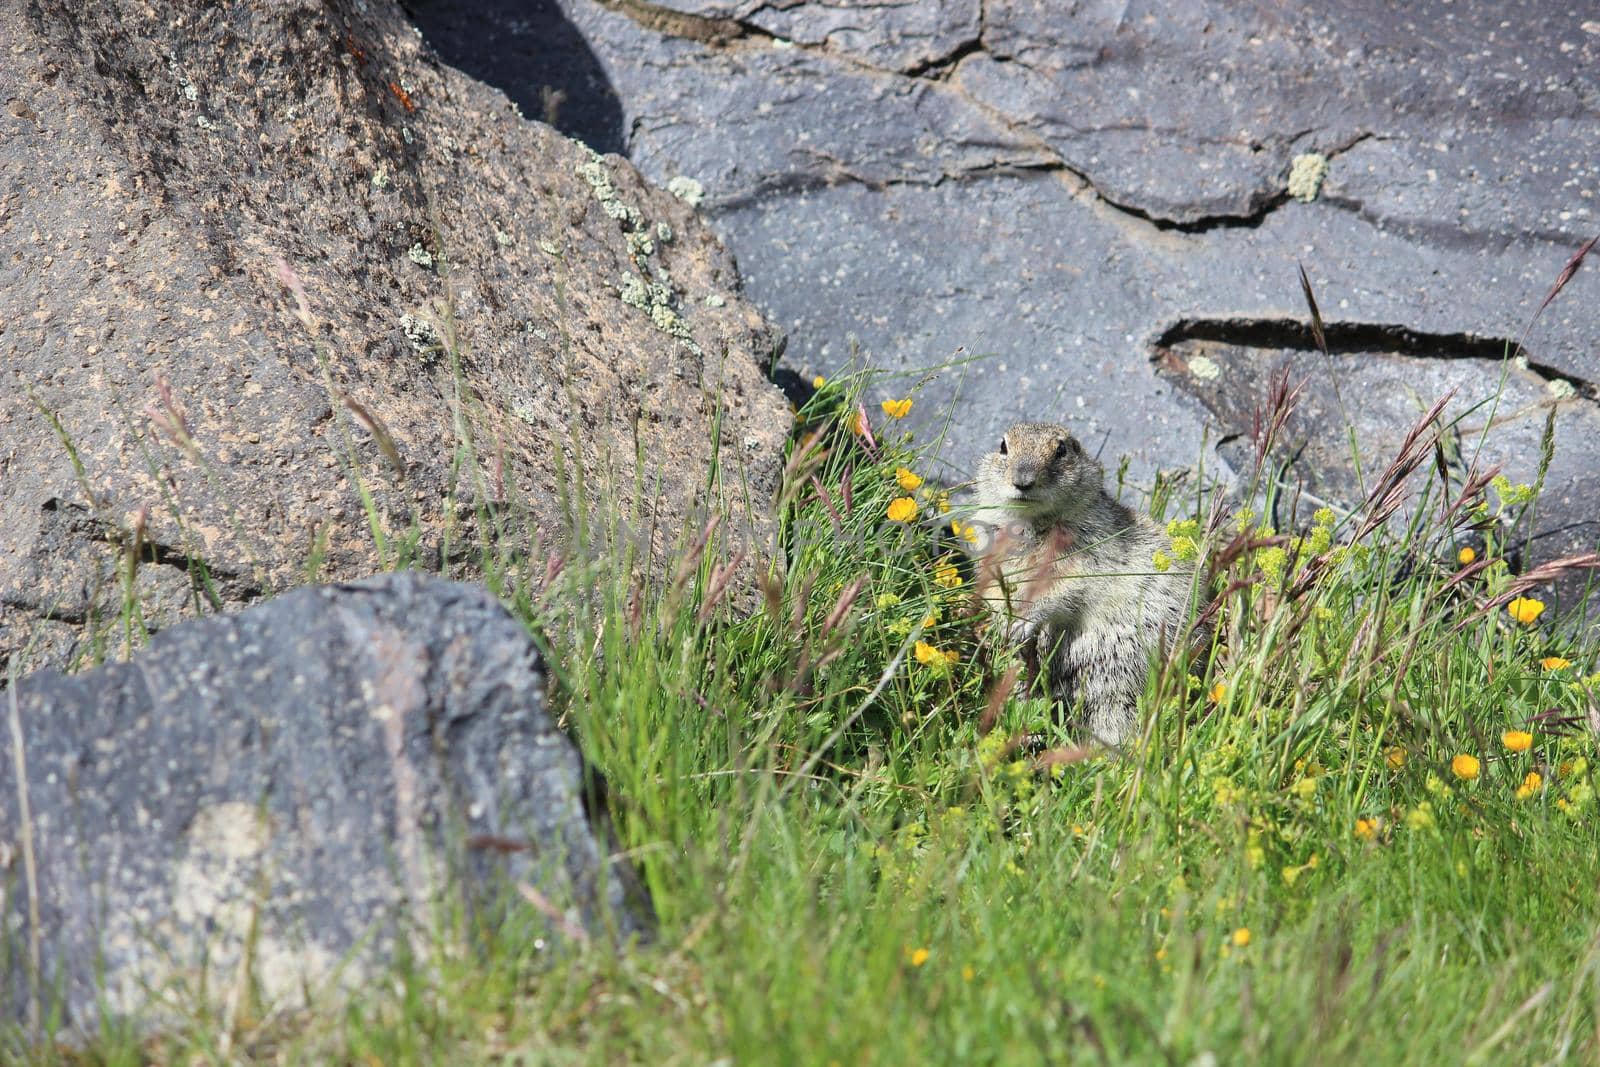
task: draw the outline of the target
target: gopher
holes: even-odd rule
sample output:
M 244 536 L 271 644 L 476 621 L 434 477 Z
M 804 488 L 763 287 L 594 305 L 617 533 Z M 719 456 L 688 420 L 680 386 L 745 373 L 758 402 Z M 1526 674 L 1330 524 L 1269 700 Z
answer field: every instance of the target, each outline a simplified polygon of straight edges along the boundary
M 1007 641 L 1020 647 L 1027 662 L 1044 678 L 1053 697 L 1098 741 L 1111 747 L 1128 743 L 1138 727 L 1137 697 L 1143 692 L 1152 656 L 1184 635 L 1194 581 L 1193 565 L 1178 561 L 1162 572 L 1152 562 L 1157 551 L 1170 547 L 1164 534 L 1148 517 L 1115 500 L 1104 488 L 1104 471 L 1065 426 L 1047 423 L 1018 423 L 1007 431 L 996 450 L 982 458 L 977 478 L 974 523 L 991 537 L 980 566 L 977 590 Z

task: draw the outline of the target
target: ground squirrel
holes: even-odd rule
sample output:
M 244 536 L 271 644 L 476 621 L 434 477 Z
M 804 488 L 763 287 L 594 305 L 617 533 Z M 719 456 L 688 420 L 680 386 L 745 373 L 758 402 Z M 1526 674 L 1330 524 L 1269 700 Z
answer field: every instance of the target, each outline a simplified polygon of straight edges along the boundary
M 1104 471 L 1063 425 L 1023 422 L 1008 429 L 997 450 L 982 458 L 976 482 L 975 524 L 991 536 L 980 566 L 977 589 L 1004 635 L 1047 680 L 1052 694 L 1071 714 L 1078 713 L 1094 739 L 1114 747 L 1130 740 L 1137 727 L 1137 698 L 1143 692 L 1152 655 L 1184 634 L 1193 584 L 1193 567 L 1179 561 L 1163 572 L 1154 567 L 1154 554 L 1170 545 L 1150 519 L 1117 501 L 1104 488 Z

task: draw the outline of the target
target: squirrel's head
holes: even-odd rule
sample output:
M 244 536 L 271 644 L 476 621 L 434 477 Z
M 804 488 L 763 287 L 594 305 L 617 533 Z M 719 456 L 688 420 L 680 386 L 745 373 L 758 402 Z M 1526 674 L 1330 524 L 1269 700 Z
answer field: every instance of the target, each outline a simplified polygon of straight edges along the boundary
M 1047 518 L 1069 515 L 1077 505 L 1089 502 L 1102 487 L 1104 474 L 1098 462 L 1093 459 L 1065 426 L 1046 423 L 1018 423 L 1008 428 L 997 449 L 982 459 L 976 486 L 985 504 L 1014 507 L 1022 517 Z

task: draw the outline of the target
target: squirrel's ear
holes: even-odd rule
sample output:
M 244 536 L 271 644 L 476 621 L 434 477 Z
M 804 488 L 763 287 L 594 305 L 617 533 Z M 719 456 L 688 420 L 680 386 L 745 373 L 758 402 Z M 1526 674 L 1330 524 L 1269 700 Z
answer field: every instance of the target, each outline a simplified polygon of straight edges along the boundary
M 999 454 L 1006 455 L 1008 451 L 1006 438 L 1002 437 L 999 448 Z

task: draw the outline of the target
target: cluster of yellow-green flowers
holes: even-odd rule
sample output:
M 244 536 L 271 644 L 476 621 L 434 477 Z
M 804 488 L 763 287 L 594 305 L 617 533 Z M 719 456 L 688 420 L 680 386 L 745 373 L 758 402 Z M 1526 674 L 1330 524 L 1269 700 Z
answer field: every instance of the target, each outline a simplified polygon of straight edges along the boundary
M 1180 520 L 1176 519 L 1169 522 L 1166 530 L 1170 544 L 1170 550 L 1159 549 L 1153 554 L 1152 561 L 1157 571 L 1167 572 L 1175 561 L 1192 561 L 1198 557 L 1200 530 L 1198 520 L 1192 518 Z

